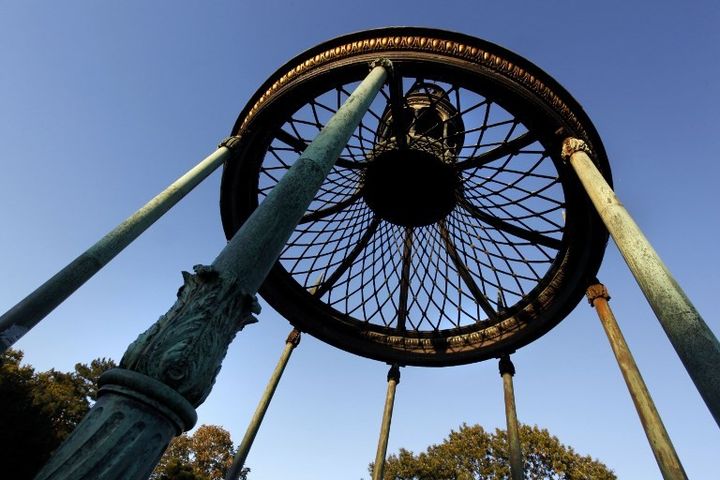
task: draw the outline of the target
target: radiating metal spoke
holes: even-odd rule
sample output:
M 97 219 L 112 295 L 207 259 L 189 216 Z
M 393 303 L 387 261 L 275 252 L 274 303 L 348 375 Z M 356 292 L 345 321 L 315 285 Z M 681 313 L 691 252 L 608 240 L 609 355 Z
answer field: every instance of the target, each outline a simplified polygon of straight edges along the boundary
M 276 133 L 275 138 L 276 138 L 292 148 L 299 153 L 302 153 L 308 145 L 306 141 L 280 128 Z M 335 164 L 337 166 L 350 169 L 360 169 L 364 168 L 363 163 L 349 160 L 339 157 Z
M 343 201 L 336 203 L 330 207 L 323 209 L 310 212 L 303 216 L 299 224 L 307 223 L 323 219 L 341 211 L 353 204 L 360 198 L 362 197 L 362 190 L 357 190 L 356 192 Z
M 286 131 L 282 129 L 279 129 L 275 136 L 276 138 L 292 148 L 299 153 L 301 153 L 306 149 L 308 144 L 302 139 L 297 137 Z
M 392 115 L 392 129 L 398 146 L 401 150 L 407 147 L 407 136 L 408 128 L 405 110 L 405 103 L 403 93 L 403 78 L 396 69 L 393 73 L 390 82 L 390 104 Z
M 470 271 L 458 253 L 450 234 L 444 221 L 438 222 L 439 231 L 445 245 L 445 247 L 458 273 L 467 286 L 476 302 L 487 315 L 489 320 L 493 321 L 497 321 L 497 314 L 489 300 L 476 283 Z
M 398 330 L 405 330 L 405 325 L 408 314 L 408 294 L 410 287 L 410 273 L 412 260 L 413 228 L 405 228 L 405 236 L 403 244 L 402 266 L 398 307 L 397 315 L 398 319 L 397 326 Z
M 373 217 L 364 234 L 352 250 L 345 257 L 335 270 L 314 292 L 313 296 L 320 298 L 331 289 L 340 278 L 352 265 L 368 244 L 376 231 L 381 221 L 378 217 Z
M 512 154 L 516 154 L 522 149 L 530 145 L 537 140 L 536 135 L 531 132 L 527 132 L 491 150 L 479 155 L 467 159 L 456 164 L 457 170 L 464 170 L 475 167 L 481 167 L 497 160 Z
M 460 199 L 457 203 L 475 218 L 497 229 L 504 231 L 524 240 L 540 245 L 559 250 L 562 245 L 562 241 L 545 235 L 539 232 L 525 229 L 493 216 L 484 212 L 465 199 Z

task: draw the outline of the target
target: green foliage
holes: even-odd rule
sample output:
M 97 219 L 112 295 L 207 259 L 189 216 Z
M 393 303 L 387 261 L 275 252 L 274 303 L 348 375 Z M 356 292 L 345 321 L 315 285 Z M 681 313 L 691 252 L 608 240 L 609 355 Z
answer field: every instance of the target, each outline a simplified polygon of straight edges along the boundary
M 97 394 L 99 377 L 105 370 L 116 366 L 113 361 L 105 358 L 93 360 L 90 364 L 77 363 L 73 372 L 61 372 L 53 369 L 43 372 L 36 372 L 32 366 L 22 364 L 23 352 L 9 349 L 0 358 L 0 450 L 3 461 L 3 474 L 14 480 L 31 479 L 47 461 L 51 454 L 73 430 L 89 410 Z M 183 434 L 172 441 L 150 479 L 157 480 L 222 480 L 231 465 L 235 451 L 228 431 L 220 427 L 204 424 L 191 435 Z M 246 480 L 249 469 L 245 468 L 239 480 Z
M 21 365 L 22 352 L 8 351 L 3 355 L 0 371 L 0 447 L 4 457 L 3 466 L 9 474 L 9 478 L 29 479 L 48 458 L 52 450 L 56 447 L 58 442 L 53 430 L 52 418 L 41 407 L 33 402 L 33 394 L 35 373 L 31 367 Z
M 205 480 L 206 477 L 197 474 L 190 464 L 184 463 L 178 459 L 172 458 L 165 463 L 163 472 L 155 477 L 150 477 L 160 480 Z
M 185 433 L 173 439 L 150 478 L 154 480 L 222 480 L 231 466 L 235 452 L 229 432 L 221 427 L 212 425 L 202 425 L 191 435 Z M 246 480 L 249 469 L 245 468 L 240 477 L 241 480 Z
M 384 480 L 497 480 L 510 478 L 508 446 L 506 432 L 498 429 L 493 433 L 486 432 L 480 425 L 468 426 L 464 424 L 456 431 L 451 431 L 448 437 L 442 443 L 428 447 L 426 451 L 416 455 L 402 448 L 397 455 L 392 455 L 386 460 Z M 525 479 L 536 480 L 613 480 L 617 477 L 605 465 L 589 456 L 579 455 L 570 447 L 564 445 L 546 430 L 521 424 L 520 435 L 523 455 Z
M 107 359 L 95 359 L 88 365 L 77 363 L 74 372 L 69 373 L 56 371 L 36 372 L 33 367 L 21 364 L 24 353 L 10 349 L 0 357 L 0 431 L 0 451 L 4 453 L 3 470 L 11 478 L 20 480 L 31 478 L 47 460 L 52 452 L 70 433 L 89 410 L 97 391 L 97 379 L 103 371 L 114 366 L 114 361 Z

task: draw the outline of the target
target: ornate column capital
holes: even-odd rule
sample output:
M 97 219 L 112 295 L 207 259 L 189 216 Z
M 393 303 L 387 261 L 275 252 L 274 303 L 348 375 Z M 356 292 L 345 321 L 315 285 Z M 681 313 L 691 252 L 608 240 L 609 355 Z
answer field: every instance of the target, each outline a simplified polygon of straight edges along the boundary
M 572 137 L 568 137 L 562 142 L 561 156 L 564 160 L 568 161 L 573 154 L 579 151 L 584 151 L 588 156 L 592 156 L 592 152 L 588 145 L 582 140 Z
M 387 376 L 387 380 L 389 383 L 392 379 L 396 384 L 400 383 L 400 369 L 398 365 L 399 364 L 393 364 L 389 370 Z
M 183 271 L 184 284 L 178 292 L 178 299 L 170 310 L 128 347 L 120 363 L 120 367 L 144 374 L 167 385 L 182 395 L 194 406 L 200 405 L 209 394 L 229 345 L 239 330 L 257 321 L 251 313 L 259 313 L 260 309 L 255 296 L 244 292 L 241 284 L 233 277 L 222 275 L 212 267 L 199 265 L 194 267 L 195 275 Z
M 229 136 L 222 141 L 218 144 L 218 148 L 225 147 L 229 149 L 229 150 L 233 150 L 240 142 L 241 138 L 240 136 Z
M 507 354 L 505 354 L 500 357 L 499 362 L 499 372 L 501 376 L 509 373 L 513 377 L 516 373 L 514 365 L 510 359 L 510 356 Z
M 289 334 L 285 342 L 291 344 L 294 348 L 298 346 L 301 340 L 301 332 L 296 328 L 294 328 Z
M 393 74 L 394 70 L 393 64 L 388 58 L 382 57 L 368 63 L 371 70 L 379 66 L 385 68 L 387 72 L 389 78 Z
M 598 298 L 604 298 L 607 302 L 611 298 L 606 287 L 600 283 L 596 283 L 588 287 L 586 294 L 588 300 L 591 306 L 594 306 L 594 301 Z

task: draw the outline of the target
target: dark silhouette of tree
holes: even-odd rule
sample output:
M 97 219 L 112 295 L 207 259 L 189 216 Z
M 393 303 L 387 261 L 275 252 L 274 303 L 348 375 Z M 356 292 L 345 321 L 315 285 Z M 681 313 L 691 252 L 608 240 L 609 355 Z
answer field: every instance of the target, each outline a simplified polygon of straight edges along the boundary
M 73 372 L 63 372 L 53 369 L 37 373 L 32 366 L 22 364 L 23 355 L 21 351 L 9 349 L 0 358 L 0 446 L 3 474 L 14 480 L 30 480 L 47 461 L 52 453 L 73 430 L 89 410 L 97 397 L 98 379 L 103 372 L 116 366 L 112 360 L 104 358 L 92 360 L 89 364 L 77 363 Z M 191 435 L 183 434 L 172 441 L 151 478 L 155 480 L 222 480 L 231 465 L 235 451 L 228 431 L 218 426 L 202 425 Z M 245 468 L 239 480 L 246 480 L 249 469 Z
M 479 425 L 468 426 L 464 424 L 456 431 L 451 431 L 449 435 L 442 443 L 428 447 L 426 451 L 416 455 L 402 448 L 397 455 L 391 455 L 386 461 L 384 480 L 497 480 L 510 478 L 510 470 L 506 431 L 497 429 L 494 433 L 487 432 Z M 583 456 L 577 453 L 570 447 L 564 445 L 546 430 L 521 424 L 520 435 L 523 454 L 525 479 L 534 480 L 616 480 L 616 475 L 602 463 L 588 456 Z
M 52 369 L 45 372 L 36 372 L 32 366 L 22 365 L 23 352 L 10 349 L 0 357 L 0 450 L 3 454 L 3 472 L 15 480 L 30 479 L 45 464 L 50 455 L 71 432 L 89 410 L 93 402 L 97 389 L 97 379 L 103 371 L 114 366 L 114 361 L 107 359 L 95 359 L 88 365 L 77 363 L 74 372 L 62 372 Z
M 22 351 L 8 351 L 3 356 L 0 368 L 0 449 L 3 453 L 3 467 L 9 474 L 9 478 L 30 479 L 47 459 L 59 442 L 54 434 L 53 419 L 42 408 L 33 402 L 33 392 L 35 384 L 35 373 L 32 367 L 21 365 Z

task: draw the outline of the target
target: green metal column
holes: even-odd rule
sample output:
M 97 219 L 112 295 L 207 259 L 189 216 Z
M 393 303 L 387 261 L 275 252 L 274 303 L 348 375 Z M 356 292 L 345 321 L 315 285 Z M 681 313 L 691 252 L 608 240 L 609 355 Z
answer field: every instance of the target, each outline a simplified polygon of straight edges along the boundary
M 300 344 L 301 334 L 299 330 L 293 329 L 288 336 L 282 353 L 277 365 L 274 370 L 260 400 L 244 436 L 239 446 L 234 458 L 233 463 L 225 478 L 227 480 L 237 480 L 241 473 L 251 447 L 283 373 L 286 366 L 293 351 Z
M 604 285 L 597 283 L 588 288 L 587 297 L 591 305 L 595 307 L 616 358 L 656 460 L 665 480 L 688 480 L 685 472 L 660 417 L 612 311 L 608 303 L 610 297 Z
M 523 463 L 518 422 L 517 418 L 513 382 L 513 377 L 515 373 L 515 368 L 508 354 L 501 356 L 499 363 L 499 371 L 503 380 L 505 408 L 506 416 L 511 473 L 512 480 L 524 480 Z
M 388 385 L 378 445 L 372 476 L 372 480 L 383 480 L 385 461 L 393 410 L 396 387 L 400 380 L 400 372 L 398 364 L 393 364 L 390 369 L 387 376 Z
M 238 139 L 231 136 L 219 145 L 218 149 L 178 179 L 114 229 L 0 317 L 0 353 L 4 352 L 58 306 L 163 215 L 196 186 L 233 155 L 231 151 Z
M 574 138 L 568 138 L 563 143 L 562 156 L 570 162 L 649 303 L 716 422 L 720 426 L 720 344 L 717 339 L 677 283 L 590 158 L 591 153 L 588 146 L 582 141 Z
M 71 435 L 58 449 L 36 478 L 40 480 L 110 480 L 138 480 L 147 478 L 173 436 L 191 428 L 196 420 L 194 408 L 203 403 L 210 392 L 230 342 L 243 327 L 256 321 L 251 314 L 260 312 L 255 294 L 346 144 L 383 84 L 392 65 L 386 59 L 376 65 L 221 252 L 211 266 L 195 266 L 195 274 L 183 272 L 185 282 L 173 307 L 129 346 L 120 363 L 120 368 L 110 370 L 101 377 L 97 402 Z

